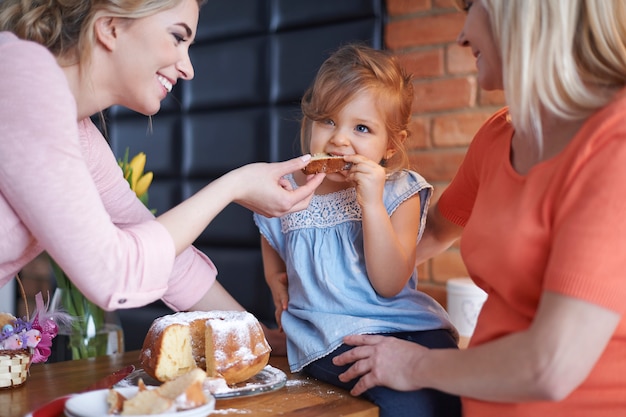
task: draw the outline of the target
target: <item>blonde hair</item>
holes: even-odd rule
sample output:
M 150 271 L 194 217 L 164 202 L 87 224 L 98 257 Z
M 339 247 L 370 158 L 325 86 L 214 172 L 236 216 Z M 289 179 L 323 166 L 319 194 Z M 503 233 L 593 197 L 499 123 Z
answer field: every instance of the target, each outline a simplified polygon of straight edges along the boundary
M 377 98 L 376 104 L 385 118 L 385 124 L 391 147 L 397 151 L 384 165 L 388 173 L 409 167 L 408 155 L 404 144 L 402 132 L 410 135 L 409 125 L 413 98 L 413 88 L 411 75 L 407 74 L 399 64 L 396 57 L 385 51 L 377 50 L 364 45 L 350 44 L 340 48 L 329 57 L 321 66 L 311 87 L 305 92 L 301 104 L 303 116 L 301 124 L 301 150 L 306 153 L 310 152 L 311 127 L 313 122 L 327 119 L 338 113 L 357 93 L 367 90 L 374 93 Z
M 178 5 L 183 0 L 50 0 L 46 1 L 38 0 L 0 0 L 0 31 L 4 30 L 13 32 L 20 38 L 37 42 L 45 46 L 58 58 L 71 63 L 87 63 L 95 42 L 94 23 L 99 16 L 107 16 L 134 19 L 145 17 L 166 9 L 172 8 Z M 203 4 L 206 0 L 197 0 L 199 5 Z
M 542 114 L 549 114 L 564 120 L 582 120 L 609 102 L 617 91 L 626 85 L 626 1 L 620 0 L 480 0 L 489 14 L 494 38 L 499 47 L 503 65 L 503 85 L 514 129 L 536 137 L 539 152 L 543 149 L 542 126 Z

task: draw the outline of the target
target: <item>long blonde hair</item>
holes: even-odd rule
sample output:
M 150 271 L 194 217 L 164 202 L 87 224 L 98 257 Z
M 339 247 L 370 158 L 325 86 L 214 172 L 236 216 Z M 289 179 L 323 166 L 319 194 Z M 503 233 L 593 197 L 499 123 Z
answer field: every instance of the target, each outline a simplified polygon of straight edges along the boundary
M 94 25 L 97 18 L 103 15 L 107 16 L 134 19 L 145 17 L 166 9 L 172 8 L 178 5 L 183 0 L 50 0 L 46 1 L 38 0 L 0 0 L 0 31 L 11 31 L 21 38 L 39 43 L 45 46 L 58 58 L 68 63 L 87 63 L 95 42 Z M 207 0 L 197 0 L 200 6 Z
M 392 158 L 385 162 L 385 167 L 388 173 L 410 166 L 402 132 L 406 132 L 406 137 L 410 136 L 409 124 L 412 112 L 413 92 L 412 78 L 399 64 L 397 58 L 388 52 L 357 44 L 349 44 L 338 49 L 322 64 L 312 85 L 305 93 L 301 102 L 303 116 L 301 124 L 301 147 L 304 153 L 309 152 L 312 122 L 324 120 L 338 113 L 342 107 L 358 93 L 365 90 L 373 92 L 378 99 L 376 104 L 384 116 L 386 128 L 391 147 L 396 151 Z
M 582 120 L 609 102 L 617 91 L 626 85 L 626 0 L 481 0 L 489 15 L 493 33 L 503 64 L 503 80 L 506 99 L 514 128 L 536 138 L 539 152 L 543 149 L 542 124 L 542 115 L 547 114 L 566 120 Z

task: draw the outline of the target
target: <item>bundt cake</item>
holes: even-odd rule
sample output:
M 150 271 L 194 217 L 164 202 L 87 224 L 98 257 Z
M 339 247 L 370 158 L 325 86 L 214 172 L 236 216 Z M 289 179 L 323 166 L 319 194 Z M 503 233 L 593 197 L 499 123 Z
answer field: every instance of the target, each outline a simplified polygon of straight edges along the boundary
M 223 377 L 229 385 L 244 381 L 255 375 L 267 365 L 271 351 L 259 322 L 251 313 L 239 311 L 211 311 L 209 312 L 182 312 L 157 318 L 152 324 L 146 336 L 140 355 L 140 359 L 145 372 L 160 381 L 169 381 L 197 367 L 205 370 L 208 377 Z

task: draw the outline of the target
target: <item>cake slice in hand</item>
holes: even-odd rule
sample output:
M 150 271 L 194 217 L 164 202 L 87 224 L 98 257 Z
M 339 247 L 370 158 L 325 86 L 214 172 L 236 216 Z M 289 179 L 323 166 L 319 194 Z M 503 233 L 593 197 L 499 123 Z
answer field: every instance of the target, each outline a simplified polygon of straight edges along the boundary
M 314 154 L 308 164 L 301 170 L 307 175 L 321 173 L 326 173 L 328 174 L 350 169 L 352 165 L 351 163 L 345 161 L 342 156 L 337 156 L 326 154 Z

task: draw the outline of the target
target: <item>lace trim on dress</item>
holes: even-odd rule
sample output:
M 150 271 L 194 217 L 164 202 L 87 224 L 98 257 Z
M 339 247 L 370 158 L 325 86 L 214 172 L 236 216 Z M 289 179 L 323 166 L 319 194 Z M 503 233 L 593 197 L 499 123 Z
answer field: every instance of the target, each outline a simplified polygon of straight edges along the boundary
M 324 195 L 314 195 L 308 208 L 304 210 L 288 214 L 281 218 L 281 231 L 284 233 L 295 230 L 314 227 L 317 228 L 326 228 L 333 227 L 339 224 L 352 221 L 361 221 L 362 217 L 361 208 L 356 199 L 356 190 L 352 188 Z

